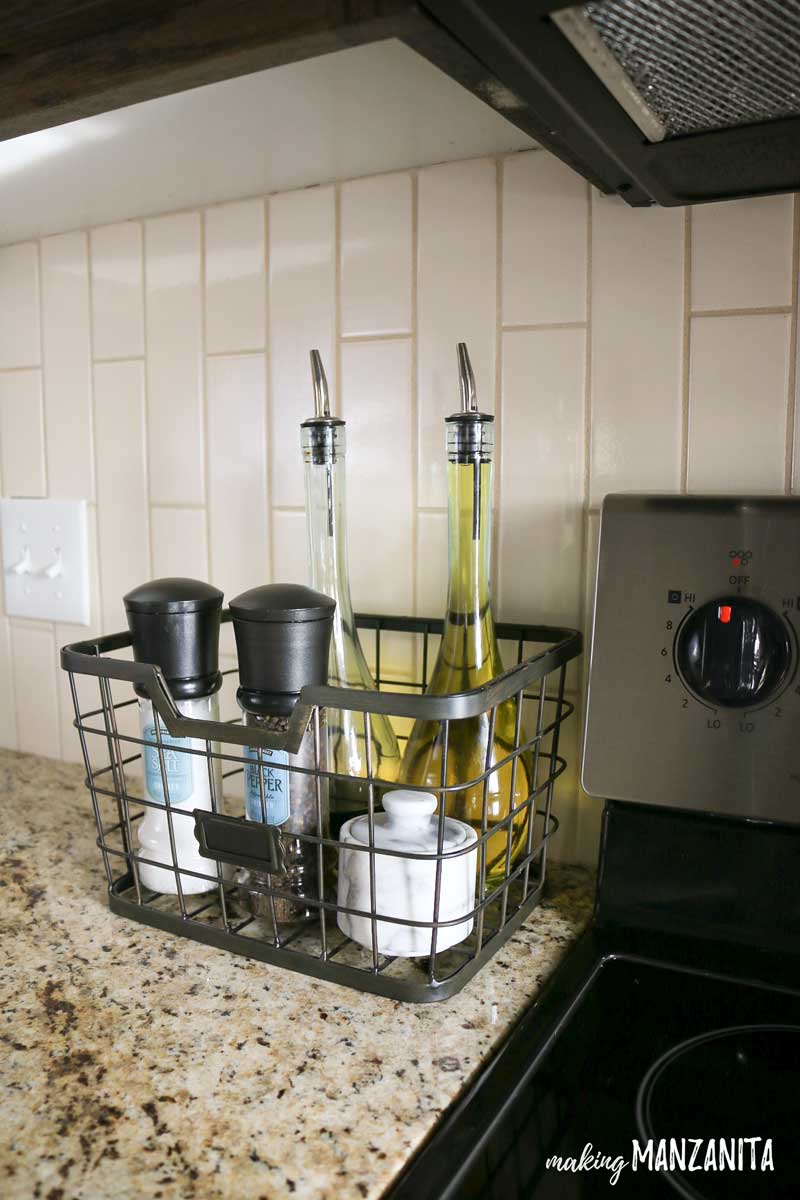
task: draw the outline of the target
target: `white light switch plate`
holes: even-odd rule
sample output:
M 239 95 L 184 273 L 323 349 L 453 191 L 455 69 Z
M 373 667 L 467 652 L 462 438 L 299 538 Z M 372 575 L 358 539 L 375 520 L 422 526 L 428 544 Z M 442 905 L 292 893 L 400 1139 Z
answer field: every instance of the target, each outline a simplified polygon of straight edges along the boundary
M 90 618 L 90 582 L 86 500 L 3 499 L 0 503 L 5 609 L 7 615 L 67 623 L 88 625 Z

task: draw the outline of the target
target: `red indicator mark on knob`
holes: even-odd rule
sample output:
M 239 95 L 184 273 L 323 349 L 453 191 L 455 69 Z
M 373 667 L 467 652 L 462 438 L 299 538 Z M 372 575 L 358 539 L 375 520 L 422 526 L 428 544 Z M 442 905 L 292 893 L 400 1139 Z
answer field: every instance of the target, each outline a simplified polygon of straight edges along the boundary
M 720 622 L 726 624 L 731 622 L 732 607 L 728 605 L 721 605 L 718 609 L 718 615 Z

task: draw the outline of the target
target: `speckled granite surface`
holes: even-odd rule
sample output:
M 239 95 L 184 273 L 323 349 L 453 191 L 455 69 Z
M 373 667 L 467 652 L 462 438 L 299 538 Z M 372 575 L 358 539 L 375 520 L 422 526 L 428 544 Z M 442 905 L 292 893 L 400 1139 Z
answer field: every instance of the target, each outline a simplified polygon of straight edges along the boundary
M 1 921 L 7 962 L 3 975 L 0 1195 L 45 1200 L 137 1200 L 208 1197 L 361 1200 L 380 1196 L 532 997 L 589 919 L 592 877 L 581 869 L 552 869 L 549 897 L 482 972 L 455 999 L 432 1005 L 402 1005 L 250 961 L 130 922 L 108 912 L 90 802 L 77 767 L 0 751 L 0 804 L 2 808 Z

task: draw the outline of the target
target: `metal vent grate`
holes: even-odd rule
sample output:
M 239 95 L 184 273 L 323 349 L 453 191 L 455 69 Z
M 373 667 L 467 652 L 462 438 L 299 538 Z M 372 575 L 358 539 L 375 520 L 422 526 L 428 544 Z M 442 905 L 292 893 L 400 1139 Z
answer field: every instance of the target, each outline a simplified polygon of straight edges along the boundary
M 583 30 L 582 46 L 559 19 L 560 26 L 620 100 L 620 88 L 628 92 L 628 111 L 637 119 L 629 106 L 650 111 L 650 125 L 645 119 L 638 122 L 652 140 L 659 138 L 652 126 L 661 125 L 663 138 L 766 121 L 800 114 L 800 0 L 595 0 L 567 11 Z M 627 79 L 620 83 L 620 66 Z

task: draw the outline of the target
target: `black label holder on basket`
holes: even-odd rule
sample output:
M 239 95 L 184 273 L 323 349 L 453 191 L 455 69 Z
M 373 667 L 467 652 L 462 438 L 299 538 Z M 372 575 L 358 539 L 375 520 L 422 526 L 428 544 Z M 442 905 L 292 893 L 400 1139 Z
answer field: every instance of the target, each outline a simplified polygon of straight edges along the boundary
M 423 640 L 421 679 L 404 691 L 368 691 L 327 686 L 305 687 L 283 732 L 186 717 L 178 711 L 162 672 L 153 665 L 108 656 L 131 645 L 130 634 L 120 633 L 67 646 L 61 650 L 61 666 L 68 672 L 81 746 L 113 911 L 162 929 L 297 971 L 399 999 L 421 1002 L 443 999 L 456 993 L 514 932 L 539 901 L 544 886 L 547 843 L 559 825 L 551 809 L 554 783 L 567 764 L 558 753 L 559 727 L 575 708 L 564 693 L 566 664 L 581 652 L 582 634 L 566 628 L 498 623 L 498 639 L 516 644 L 519 662 L 484 686 L 453 695 L 424 695 L 410 689 L 426 684 L 429 637 L 441 634 L 442 620 L 358 614 L 357 625 L 376 634 L 376 675 L 380 684 L 381 633 L 418 634 Z M 160 725 L 170 737 L 205 742 L 205 748 L 180 751 L 218 760 L 235 775 L 246 766 L 245 747 L 262 762 L 261 750 L 296 752 L 310 723 L 314 723 L 319 740 L 319 712 L 329 708 L 363 713 L 367 727 L 370 713 L 447 723 L 479 716 L 514 698 L 536 705 L 536 733 L 529 743 L 513 746 L 510 757 L 530 753 L 535 767 L 525 818 L 528 822 L 527 851 L 495 892 L 478 896 L 474 911 L 476 931 L 464 946 L 436 953 L 437 909 L 431 922 L 405 921 L 431 930 L 431 959 L 395 960 L 356 947 L 337 931 L 335 887 L 308 899 L 319 916 L 319 932 L 312 946 L 309 929 L 293 939 L 254 935 L 252 919 L 241 921 L 234 912 L 236 887 L 220 864 L 279 872 L 284 854 L 279 828 L 221 812 L 221 798 L 212 794 L 212 811 L 197 809 L 187 813 L 171 803 L 165 777 L 167 819 L 192 819 L 201 854 L 212 863 L 208 891 L 215 897 L 190 910 L 179 888 L 179 912 L 164 910 L 161 895 L 146 896 L 139 885 L 137 861 L 149 861 L 134 849 L 132 809 L 153 803 L 130 792 L 125 768 L 141 757 L 143 741 L 120 731 L 116 713 L 136 700 L 114 701 L 110 681 L 134 684 L 145 691 L 157 714 L 156 735 L 163 769 Z M 446 795 L 467 785 L 484 785 L 501 764 L 487 762 L 483 774 L 457 785 L 434 787 L 416 786 L 416 790 L 437 793 L 443 818 Z M 74 676 L 97 677 L 101 706 L 83 712 Z M 396 784 L 368 776 L 369 812 L 373 813 L 380 794 Z M 338 841 L 318 836 L 309 837 L 332 862 L 338 851 Z M 294 767 L 290 770 L 335 781 L 341 777 L 323 768 L 318 753 L 316 769 Z M 109 760 L 94 768 L 90 746 L 103 745 Z M 520 805 L 492 827 L 493 833 L 511 823 L 526 805 Z M 533 832 L 536 816 L 543 817 L 543 835 L 534 845 Z M 114 804 L 111 822 L 103 818 L 102 806 L 109 798 Z M 396 919 L 376 911 L 358 913 L 388 923 Z M 555 695 L 547 691 L 548 676 L 558 673 Z M 547 647 L 524 659 L 525 644 Z M 372 846 L 363 849 L 373 857 L 393 853 Z M 225 753 L 225 745 L 241 748 L 242 754 Z M 546 761 L 548 769 L 539 781 L 539 766 Z

